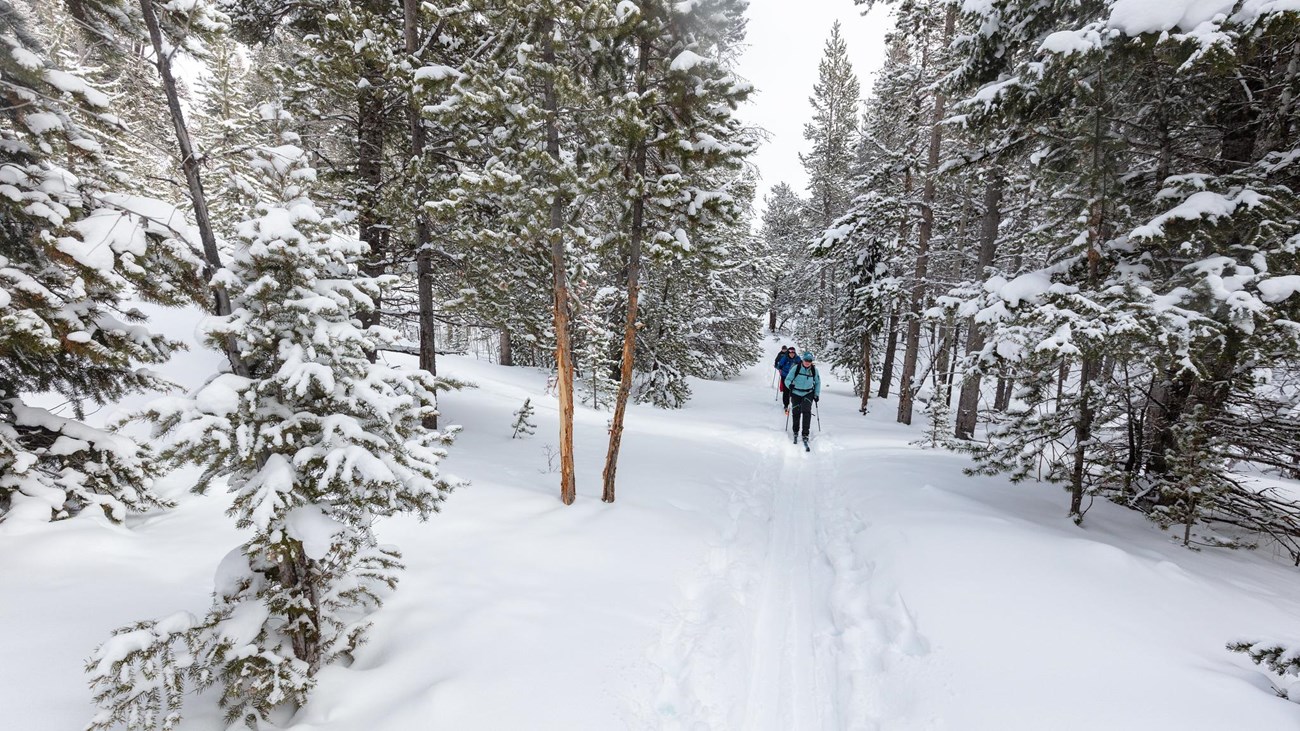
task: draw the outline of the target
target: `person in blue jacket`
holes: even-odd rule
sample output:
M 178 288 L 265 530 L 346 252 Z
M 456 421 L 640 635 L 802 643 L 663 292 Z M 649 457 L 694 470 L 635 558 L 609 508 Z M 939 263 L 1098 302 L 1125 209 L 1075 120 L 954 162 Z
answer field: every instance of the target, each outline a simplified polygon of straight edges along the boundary
M 794 443 L 798 443 L 802 426 L 802 436 L 806 447 L 808 441 L 812 418 L 812 403 L 819 401 L 821 381 L 815 367 L 813 353 L 806 351 L 802 354 L 801 361 L 793 365 L 785 377 L 784 382 L 793 410 Z
M 780 388 L 785 414 L 789 415 L 790 401 L 790 394 L 785 385 L 785 379 L 792 367 L 800 361 L 795 346 L 782 347 L 775 360 L 774 367 L 780 372 Z

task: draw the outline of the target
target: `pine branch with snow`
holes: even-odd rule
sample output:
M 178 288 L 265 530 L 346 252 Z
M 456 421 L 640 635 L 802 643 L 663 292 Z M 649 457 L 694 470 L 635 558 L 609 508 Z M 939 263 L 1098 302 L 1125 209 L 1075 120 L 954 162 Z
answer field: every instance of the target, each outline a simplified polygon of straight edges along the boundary
M 1300 646 L 1291 643 L 1274 640 L 1238 640 L 1227 644 L 1228 649 L 1234 652 L 1245 654 L 1257 665 L 1262 665 L 1279 676 L 1295 678 L 1300 676 Z
M 66 519 L 92 505 L 118 523 L 128 514 L 169 505 L 151 490 L 156 473 L 147 450 L 124 437 L 82 423 L 87 406 L 110 403 L 130 393 L 167 386 L 147 365 L 163 362 L 181 345 L 150 331 L 130 299 L 178 305 L 198 289 L 197 268 L 183 216 L 170 204 L 133 194 L 112 154 L 110 98 L 81 76 L 54 63 L 36 38 L 26 32 L 22 17 L 8 9 L 15 31 L 0 36 L 0 75 L 14 103 L 5 107 L 0 135 L 0 253 L 0 404 L 0 521 Z M 73 419 L 27 404 L 28 393 L 53 392 L 65 399 Z

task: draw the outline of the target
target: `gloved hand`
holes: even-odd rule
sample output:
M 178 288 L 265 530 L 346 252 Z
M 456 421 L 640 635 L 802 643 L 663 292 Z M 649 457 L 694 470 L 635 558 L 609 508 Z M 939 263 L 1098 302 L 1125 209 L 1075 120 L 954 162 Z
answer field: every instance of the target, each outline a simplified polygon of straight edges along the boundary
M 819 397 L 820 396 L 817 395 L 813 396 L 814 403 L 815 402 L 819 403 Z

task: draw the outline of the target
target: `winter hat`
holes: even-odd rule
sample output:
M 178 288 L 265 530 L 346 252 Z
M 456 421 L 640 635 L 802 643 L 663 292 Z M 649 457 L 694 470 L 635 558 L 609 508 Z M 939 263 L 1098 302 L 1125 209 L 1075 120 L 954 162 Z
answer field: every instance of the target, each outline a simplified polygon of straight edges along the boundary
M 801 357 L 803 361 L 812 362 L 814 361 L 814 355 L 809 351 L 804 351 Z

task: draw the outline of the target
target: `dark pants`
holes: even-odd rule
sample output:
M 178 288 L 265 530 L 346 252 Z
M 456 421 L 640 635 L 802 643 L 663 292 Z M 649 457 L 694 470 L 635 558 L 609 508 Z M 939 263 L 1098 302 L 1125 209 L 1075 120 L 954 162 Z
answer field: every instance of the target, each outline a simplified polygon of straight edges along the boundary
M 808 438 L 812 420 L 812 406 L 813 402 L 811 396 L 803 398 L 796 396 L 791 396 L 793 420 L 793 429 L 795 435 L 799 435 L 800 431 L 801 419 L 802 421 L 802 436 Z
M 780 385 L 780 389 L 782 396 L 783 406 L 787 409 L 790 407 L 791 395 L 784 383 L 783 376 Z

